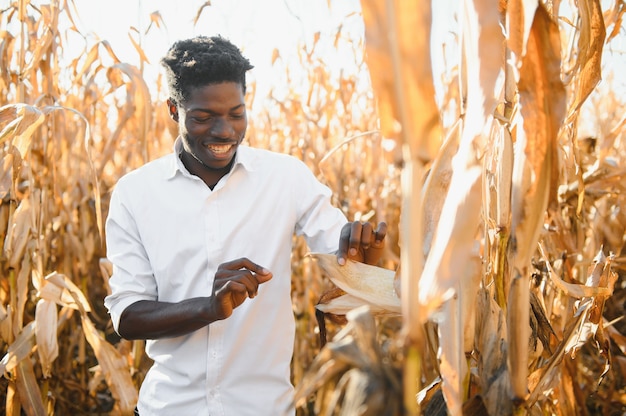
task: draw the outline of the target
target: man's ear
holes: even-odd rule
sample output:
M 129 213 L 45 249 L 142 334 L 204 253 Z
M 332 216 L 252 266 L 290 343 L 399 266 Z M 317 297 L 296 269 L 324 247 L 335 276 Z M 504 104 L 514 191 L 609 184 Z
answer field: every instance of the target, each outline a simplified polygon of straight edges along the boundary
M 171 99 L 167 99 L 168 113 L 169 111 L 170 116 L 174 121 L 178 123 L 179 119 L 178 111 L 177 106 Z

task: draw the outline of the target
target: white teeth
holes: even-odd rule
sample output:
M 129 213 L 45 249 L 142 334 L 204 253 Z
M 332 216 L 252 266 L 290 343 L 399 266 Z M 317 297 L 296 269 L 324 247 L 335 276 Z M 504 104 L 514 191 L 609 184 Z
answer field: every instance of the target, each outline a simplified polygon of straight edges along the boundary
M 210 145 L 206 147 L 211 151 L 217 154 L 221 154 L 226 153 L 229 151 L 232 146 L 230 145 Z

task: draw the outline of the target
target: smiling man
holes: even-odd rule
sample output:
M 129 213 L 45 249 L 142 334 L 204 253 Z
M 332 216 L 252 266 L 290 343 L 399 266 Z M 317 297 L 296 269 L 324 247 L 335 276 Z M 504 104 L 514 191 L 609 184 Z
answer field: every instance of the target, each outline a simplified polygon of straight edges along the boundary
M 293 234 L 303 235 L 312 251 L 336 252 L 340 265 L 348 258 L 373 264 L 379 261 L 387 225 L 347 221 L 342 212 L 330 204 L 331 190 L 319 183 L 304 163 L 294 157 L 241 145 L 246 133 L 245 74 L 252 66 L 235 45 L 218 36 L 193 38 L 175 43 L 163 59 L 170 93 L 167 103 L 171 117 L 180 126 L 173 152 L 122 177 L 112 194 L 106 226 L 107 253 L 114 266 L 110 284 L 112 294 L 105 299 L 115 330 L 126 339 L 146 339 L 146 353 L 155 361 L 142 383 L 137 411 L 141 415 L 293 415 L 290 369 L 295 330 L 291 301 L 291 255 Z

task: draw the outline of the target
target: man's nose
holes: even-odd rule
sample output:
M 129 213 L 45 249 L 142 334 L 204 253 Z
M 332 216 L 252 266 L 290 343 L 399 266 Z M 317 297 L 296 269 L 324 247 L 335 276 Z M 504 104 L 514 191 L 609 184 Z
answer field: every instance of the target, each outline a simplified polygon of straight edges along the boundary
M 229 138 L 233 136 L 234 130 L 231 124 L 224 118 L 218 117 L 214 122 L 211 127 L 210 132 L 212 136 L 216 137 L 225 138 Z

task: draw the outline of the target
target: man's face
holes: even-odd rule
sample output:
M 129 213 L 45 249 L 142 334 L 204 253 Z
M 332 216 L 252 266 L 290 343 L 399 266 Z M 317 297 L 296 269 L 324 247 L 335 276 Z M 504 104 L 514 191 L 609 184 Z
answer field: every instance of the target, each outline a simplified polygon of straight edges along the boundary
M 232 160 L 240 143 L 244 138 L 247 126 L 247 117 L 242 86 L 232 81 L 195 88 L 191 93 L 189 99 L 174 108 L 170 103 L 170 112 L 179 125 L 179 133 L 182 139 L 183 149 L 183 160 L 192 160 L 185 156 L 191 156 L 197 163 L 192 163 L 193 167 L 187 166 L 191 173 L 200 174 L 192 170 L 201 169 L 211 169 L 218 170 L 226 168 Z

